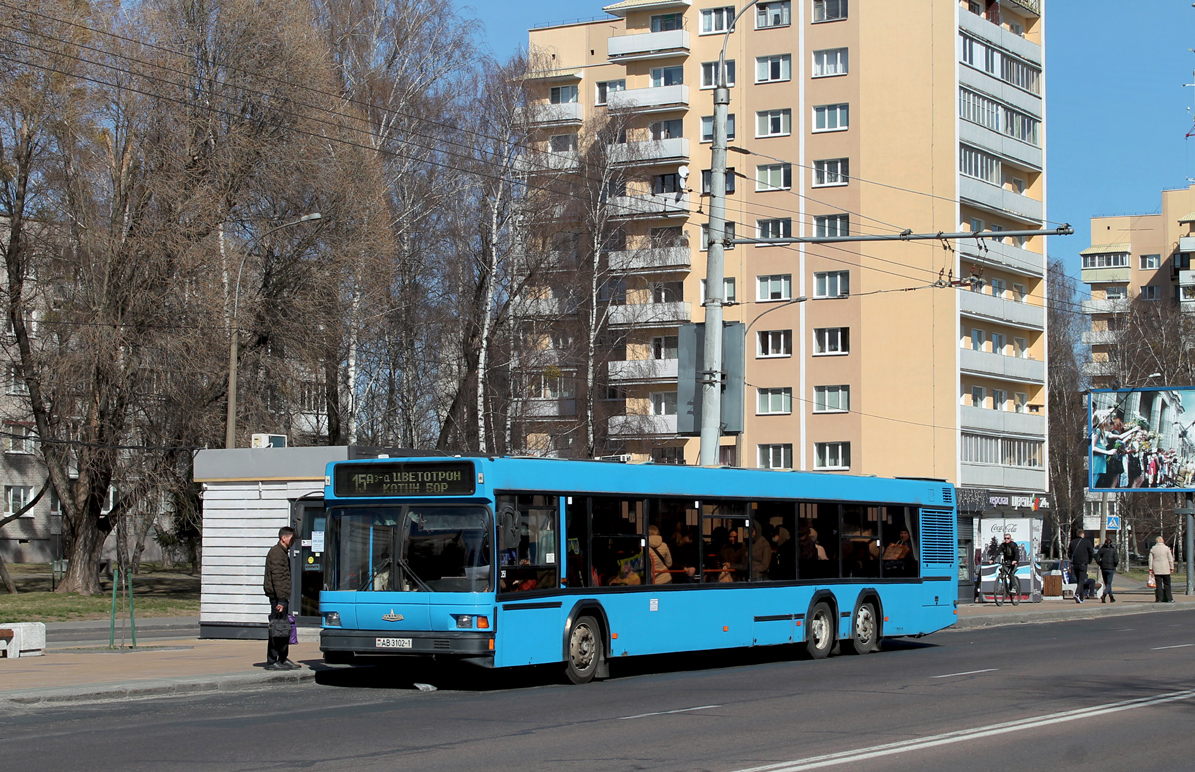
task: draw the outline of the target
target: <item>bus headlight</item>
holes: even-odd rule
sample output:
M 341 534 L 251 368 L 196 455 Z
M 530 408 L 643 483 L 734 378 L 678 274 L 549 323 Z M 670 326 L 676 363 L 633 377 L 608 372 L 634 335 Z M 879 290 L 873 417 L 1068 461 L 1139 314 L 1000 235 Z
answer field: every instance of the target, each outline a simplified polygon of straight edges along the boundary
M 474 625 L 474 618 L 472 615 L 464 614 L 454 614 L 452 615 L 456 622 L 456 627 L 459 629 L 472 629 Z
M 333 611 L 322 613 L 323 621 L 325 627 L 340 627 L 341 625 L 340 613 Z

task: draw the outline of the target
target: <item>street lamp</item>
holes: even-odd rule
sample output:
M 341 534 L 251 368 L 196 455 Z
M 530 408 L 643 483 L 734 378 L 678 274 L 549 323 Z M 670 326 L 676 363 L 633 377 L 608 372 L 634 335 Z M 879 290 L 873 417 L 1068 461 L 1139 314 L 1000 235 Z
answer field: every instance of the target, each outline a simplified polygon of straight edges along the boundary
M 234 291 L 234 302 L 230 324 L 230 339 L 228 385 L 228 396 L 226 414 L 226 449 L 235 448 L 237 385 L 238 339 L 237 319 L 239 298 L 239 288 L 245 263 L 252 249 L 246 248 L 239 266 Z M 289 227 L 312 221 L 320 220 L 323 216 L 318 211 L 304 215 L 296 220 L 276 226 L 262 233 L 252 243 L 253 247 L 271 233 Z

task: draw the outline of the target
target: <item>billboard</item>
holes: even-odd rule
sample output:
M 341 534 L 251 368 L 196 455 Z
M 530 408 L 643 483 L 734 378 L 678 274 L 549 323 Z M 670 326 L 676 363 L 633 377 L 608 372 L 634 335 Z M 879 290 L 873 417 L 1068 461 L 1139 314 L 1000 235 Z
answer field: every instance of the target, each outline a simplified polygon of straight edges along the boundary
M 1131 491 L 1144 489 L 1195 492 L 1195 433 L 1191 430 L 1195 421 L 1195 388 L 1154 388 L 1107 390 L 1092 390 L 1089 401 L 1089 488 L 1093 491 Z
M 1034 602 L 1038 601 L 1044 584 L 1040 557 L 1042 533 L 1042 520 L 1038 518 L 983 517 L 977 520 L 975 535 L 975 565 L 978 569 L 978 585 L 977 594 L 980 600 L 986 602 L 993 600 L 997 575 L 1001 560 L 1000 545 L 1006 532 L 1011 534 L 1018 549 L 1018 566 L 1016 574 L 1022 598 Z

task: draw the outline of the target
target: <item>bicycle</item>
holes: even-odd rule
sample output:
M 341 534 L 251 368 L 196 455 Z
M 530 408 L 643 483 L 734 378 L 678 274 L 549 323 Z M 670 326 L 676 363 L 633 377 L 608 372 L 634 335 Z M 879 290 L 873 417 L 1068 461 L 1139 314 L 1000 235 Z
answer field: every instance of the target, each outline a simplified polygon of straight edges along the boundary
M 1019 583 L 1015 574 L 1016 567 L 1004 564 L 999 568 L 993 595 L 994 601 L 997 606 L 1001 606 L 1005 595 L 1012 605 L 1018 605 L 1020 600 Z

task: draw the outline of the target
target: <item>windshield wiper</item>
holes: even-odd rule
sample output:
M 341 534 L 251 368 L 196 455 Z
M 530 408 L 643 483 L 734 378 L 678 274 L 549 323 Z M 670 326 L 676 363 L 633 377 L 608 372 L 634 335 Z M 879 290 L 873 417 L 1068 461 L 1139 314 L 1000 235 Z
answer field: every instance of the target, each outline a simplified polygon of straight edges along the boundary
M 435 591 L 413 571 L 405 558 L 398 557 L 397 562 L 404 570 L 416 583 L 423 591 L 429 592 L 433 592 Z

